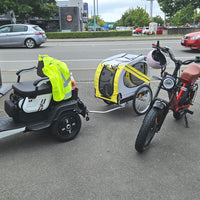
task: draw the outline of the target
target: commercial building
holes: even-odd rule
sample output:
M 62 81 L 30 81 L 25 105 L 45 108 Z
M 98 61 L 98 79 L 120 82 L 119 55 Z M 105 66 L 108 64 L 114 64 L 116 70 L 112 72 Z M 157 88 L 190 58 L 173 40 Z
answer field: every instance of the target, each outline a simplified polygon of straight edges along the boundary
M 88 19 L 88 5 L 87 3 L 83 3 L 83 0 L 76 0 L 60 1 L 58 0 L 57 2 L 58 10 L 58 14 L 53 18 L 55 19 L 48 20 L 48 21 L 41 18 L 36 17 L 28 19 L 27 23 L 32 24 L 37 24 L 42 27 L 45 31 L 63 31 L 61 32 L 68 31 L 83 31 L 84 29 L 84 23 L 87 23 Z M 21 20 L 14 17 L 12 12 L 9 12 L 3 15 L 0 15 L 0 25 L 14 23 L 21 23 Z

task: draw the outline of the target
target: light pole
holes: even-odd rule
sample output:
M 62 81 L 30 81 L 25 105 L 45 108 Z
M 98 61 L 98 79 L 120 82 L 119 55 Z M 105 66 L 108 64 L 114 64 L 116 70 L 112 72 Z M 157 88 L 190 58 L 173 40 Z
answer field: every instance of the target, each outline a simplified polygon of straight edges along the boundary
M 155 0 L 148 0 L 146 1 L 150 1 L 150 18 L 152 19 L 153 6 L 153 1 Z
M 97 1 L 97 25 L 99 28 L 98 23 L 98 0 Z
M 94 7 L 94 31 L 96 31 L 96 17 L 95 14 L 96 16 L 95 9 L 95 0 L 93 1 Z

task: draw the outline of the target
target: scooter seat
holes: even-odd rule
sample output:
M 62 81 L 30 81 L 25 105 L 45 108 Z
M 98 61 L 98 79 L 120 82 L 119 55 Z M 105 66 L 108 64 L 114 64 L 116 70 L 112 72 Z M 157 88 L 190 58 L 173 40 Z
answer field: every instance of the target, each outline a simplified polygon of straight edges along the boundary
M 193 84 L 200 76 L 200 67 L 196 65 L 191 65 L 182 72 L 181 77 L 184 79 L 190 80 L 192 83 Z
M 24 81 L 26 82 L 21 82 L 13 84 L 12 87 L 15 93 L 17 93 L 21 96 L 24 97 L 28 97 L 32 98 L 37 96 L 38 95 L 52 93 L 52 88 L 50 82 L 46 83 L 44 83 L 38 87 L 36 87 L 33 85 L 34 81 Z

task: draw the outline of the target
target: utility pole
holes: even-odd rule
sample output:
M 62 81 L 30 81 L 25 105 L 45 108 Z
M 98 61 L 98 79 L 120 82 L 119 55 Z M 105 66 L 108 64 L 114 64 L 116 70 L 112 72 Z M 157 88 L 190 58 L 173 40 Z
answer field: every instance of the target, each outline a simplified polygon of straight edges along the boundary
M 94 11 L 94 31 L 96 31 L 96 17 L 95 14 L 96 16 L 95 7 L 95 0 L 93 1 Z
M 99 9 L 98 0 L 97 1 L 97 27 L 99 27 L 98 17 L 99 15 Z
M 148 0 L 146 1 L 150 1 L 150 17 L 152 20 L 153 7 L 153 1 L 155 0 Z

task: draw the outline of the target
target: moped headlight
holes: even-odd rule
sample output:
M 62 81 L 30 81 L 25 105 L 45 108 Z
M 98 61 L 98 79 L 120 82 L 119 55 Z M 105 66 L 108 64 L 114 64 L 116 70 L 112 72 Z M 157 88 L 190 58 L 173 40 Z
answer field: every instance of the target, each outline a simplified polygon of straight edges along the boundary
M 173 88 L 175 84 L 175 79 L 172 77 L 166 77 L 163 82 L 163 85 L 165 89 L 169 90 Z

